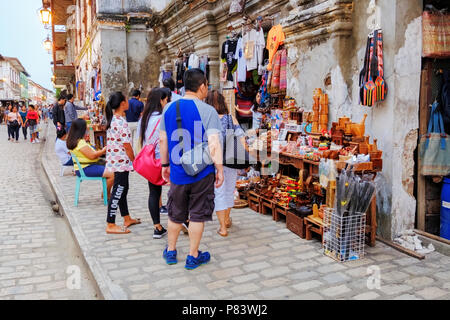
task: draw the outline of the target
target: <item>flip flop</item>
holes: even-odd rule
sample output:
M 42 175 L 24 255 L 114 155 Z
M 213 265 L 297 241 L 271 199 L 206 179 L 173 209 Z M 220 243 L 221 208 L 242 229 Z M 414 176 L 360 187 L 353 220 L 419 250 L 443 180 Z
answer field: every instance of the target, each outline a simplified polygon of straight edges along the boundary
M 120 227 L 120 231 L 106 231 L 107 234 L 127 234 L 131 232 L 130 230 L 123 226 L 118 226 Z
M 220 233 L 220 229 L 219 228 L 216 232 L 221 236 L 223 237 L 227 237 L 228 235 L 228 233 L 224 234 Z
M 142 219 L 138 218 L 134 220 L 136 221 L 131 223 L 132 224 L 126 225 L 125 224 L 124 222 L 124 227 L 128 228 L 129 227 L 133 225 L 141 224 L 141 220 Z
M 232 219 L 231 217 L 228 224 L 226 224 L 227 229 L 228 228 L 231 228 L 232 224 Z

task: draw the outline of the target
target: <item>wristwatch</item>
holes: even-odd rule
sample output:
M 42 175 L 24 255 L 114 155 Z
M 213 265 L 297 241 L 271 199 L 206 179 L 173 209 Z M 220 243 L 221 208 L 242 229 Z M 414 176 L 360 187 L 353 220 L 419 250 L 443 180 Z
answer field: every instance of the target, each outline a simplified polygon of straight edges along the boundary
M 162 167 L 166 168 L 164 167 L 169 167 L 170 165 L 170 163 L 166 163 L 168 164 L 162 164 Z

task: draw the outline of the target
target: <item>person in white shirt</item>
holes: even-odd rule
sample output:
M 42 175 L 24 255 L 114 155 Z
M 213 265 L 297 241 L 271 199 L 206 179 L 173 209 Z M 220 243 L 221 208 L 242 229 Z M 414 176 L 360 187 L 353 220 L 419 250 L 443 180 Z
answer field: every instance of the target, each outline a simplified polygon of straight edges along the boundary
M 55 152 L 59 159 L 62 166 L 73 166 L 73 161 L 70 153 L 68 148 L 67 147 L 66 143 L 67 137 L 67 133 L 65 129 L 61 127 L 61 129 L 57 131 L 57 139 L 55 145 Z

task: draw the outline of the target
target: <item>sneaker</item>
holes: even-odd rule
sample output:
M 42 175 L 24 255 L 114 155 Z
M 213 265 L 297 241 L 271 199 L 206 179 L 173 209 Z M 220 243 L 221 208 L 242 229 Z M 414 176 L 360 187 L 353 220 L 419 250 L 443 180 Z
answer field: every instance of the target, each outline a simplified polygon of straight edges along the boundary
M 156 228 L 155 227 L 153 238 L 155 239 L 159 239 L 163 237 L 163 236 L 167 234 L 167 231 L 163 226 L 161 230 L 159 230 Z
M 36 142 L 34 140 L 30 142 L 33 144 Z
M 166 206 L 161 206 L 160 210 L 160 214 L 166 215 L 168 214 L 168 210 Z
M 199 257 L 195 258 L 189 254 L 186 259 L 186 263 L 185 268 L 189 270 L 191 270 L 195 269 L 201 265 L 208 263 L 210 260 L 210 253 L 208 252 L 204 252 L 198 251 L 198 256 Z
M 37 137 L 35 140 L 36 143 L 40 143 L 40 141 Z
M 163 257 L 168 265 L 172 265 L 177 263 L 177 257 L 176 259 L 177 253 L 177 251 L 176 250 L 172 251 L 167 251 L 167 246 L 163 253 Z

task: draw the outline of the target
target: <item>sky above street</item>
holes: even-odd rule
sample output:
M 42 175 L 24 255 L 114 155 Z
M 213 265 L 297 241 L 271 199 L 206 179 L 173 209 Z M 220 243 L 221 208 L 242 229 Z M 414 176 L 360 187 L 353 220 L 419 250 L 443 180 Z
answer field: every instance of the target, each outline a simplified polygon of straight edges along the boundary
M 42 6 L 42 0 L 0 0 L 0 54 L 4 56 L 13 57 L 17 57 L 28 72 L 32 80 L 50 90 L 54 90 L 51 80 L 52 73 L 50 64 L 51 56 L 43 47 L 43 42 L 49 33 L 51 36 L 51 31 L 45 30 L 39 19 L 38 11 Z

